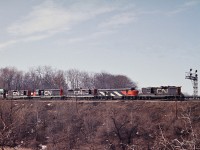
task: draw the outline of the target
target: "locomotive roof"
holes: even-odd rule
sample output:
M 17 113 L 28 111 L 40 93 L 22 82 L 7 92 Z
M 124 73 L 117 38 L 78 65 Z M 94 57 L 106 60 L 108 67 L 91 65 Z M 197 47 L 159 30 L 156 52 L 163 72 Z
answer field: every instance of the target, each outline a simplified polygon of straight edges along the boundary
M 181 88 L 181 86 L 161 86 L 159 87 L 143 87 L 146 88 Z

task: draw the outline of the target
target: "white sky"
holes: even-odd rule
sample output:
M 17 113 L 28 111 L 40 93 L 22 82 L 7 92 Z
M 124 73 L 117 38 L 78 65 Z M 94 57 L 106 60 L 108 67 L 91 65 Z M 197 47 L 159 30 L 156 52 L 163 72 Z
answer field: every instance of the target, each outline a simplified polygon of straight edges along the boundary
M 192 68 L 196 69 L 200 71 L 200 4 L 200 0 L 107 0 L 11 0 L 0 0 L 0 67 L 13 66 L 20 70 L 27 71 L 30 67 L 47 65 L 58 69 L 67 70 L 72 68 L 92 72 L 97 72 L 106 71 L 115 74 L 124 74 L 138 83 L 139 87 L 169 85 L 182 86 L 182 91 L 192 94 L 192 86 L 190 81 L 185 79 L 185 72 Z

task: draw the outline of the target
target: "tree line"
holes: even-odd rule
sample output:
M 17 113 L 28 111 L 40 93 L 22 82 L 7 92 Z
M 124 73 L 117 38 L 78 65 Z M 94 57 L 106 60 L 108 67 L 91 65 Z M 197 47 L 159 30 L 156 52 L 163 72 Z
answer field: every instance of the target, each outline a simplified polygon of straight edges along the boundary
M 94 73 L 83 71 L 81 71 L 77 69 L 61 70 L 55 69 L 50 66 L 39 66 L 34 68 L 30 68 L 29 71 L 21 71 L 14 67 L 8 67 L 0 68 L 0 88 L 2 88 L 8 90 L 21 90 L 26 89 L 30 90 L 39 89 L 58 89 L 56 88 L 71 89 L 81 88 L 88 89 L 95 89 L 95 88 L 99 89 L 110 88 L 120 88 L 135 87 L 137 86 L 135 82 L 125 75 L 116 75 L 109 73 L 106 72 Z

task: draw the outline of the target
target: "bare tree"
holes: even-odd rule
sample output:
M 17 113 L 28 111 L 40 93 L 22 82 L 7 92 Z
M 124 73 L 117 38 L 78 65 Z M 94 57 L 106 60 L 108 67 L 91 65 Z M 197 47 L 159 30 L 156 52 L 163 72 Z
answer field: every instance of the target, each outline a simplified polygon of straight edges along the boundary
M 166 130 L 164 126 L 160 124 L 158 125 L 159 133 L 157 136 L 157 137 L 154 144 L 153 149 L 178 149 L 183 150 L 187 149 L 194 150 L 200 149 L 200 145 L 199 132 L 198 128 L 194 128 L 193 126 L 194 124 L 192 120 L 193 117 L 191 113 L 191 108 L 188 109 L 190 110 L 183 112 L 182 111 L 179 117 L 178 115 L 178 117 L 174 123 L 173 128 L 173 133 L 170 133 L 173 134 L 174 132 L 174 138 L 169 138 L 167 135 L 169 134 Z
M 131 79 L 124 75 L 113 75 L 109 73 L 101 72 L 103 73 L 99 73 L 95 74 L 95 84 L 94 84 L 96 88 L 126 88 L 135 87 L 133 88 L 137 87 L 136 83 L 134 83 Z
M 32 68 L 27 74 L 26 72 L 25 76 L 26 78 L 29 83 L 30 84 L 32 89 L 38 89 L 59 88 L 67 88 L 66 80 L 65 78 L 64 71 L 60 70 L 53 69 L 53 68 L 49 66 L 45 66 L 43 67 Z M 30 83 L 28 80 L 32 81 Z M 27 86 L 27 83 L 26 84 Z
M 81 72 L 80 73 L 80 87 L 82 88 L 89 89 L 93 89 L 94 87 L 93 81 L 94 79 L 94 75 L 92 73 L 88 73 L 88 72 L 83 71 Z
M 133 149 L 133 137 L 134 139 L 137 135 L 136 134 L 138 129 L 138 125 L 136 124 L 132 124 L 130 120 L 130 116 L 127 115 L 127 114 L 119 112 L 118 110 L 113 109 L 112 111 L 111 109 L 110 121 L 112 124 L 110 128 L 109 132 L 104 132 L 103 137 L 103 139 L 108 139 L 104 141 L 107 150 L 108 149 L 117 149 L 119 148 L 123 150 Z
M 52 69 L 52 68 L 48 66 L 44 66 L 43 69 L 43 73 L 42 84 L 44 87 L 45 88 L 53 88 L 53 82 L 52 84 L 53 80 L 54 73 Z
M 32 68 L 33 69 L 28 70 L 30 71 L 24 74 L 23 86 L 24 84 L 24 89 L 27 89 L 32 90 L 37 89 L 41 87 L 41 80 L 42 80 L 40 76 L 38 74 L 36 70 Z
M 13 88 L 11 89 L 20 90 L 23 88 L 23 77 L 24 79 L 23 72 L 21 71 L 17 71 L 14 76 L 13 81 Z
M 54 75 L 53 79 L 54 87 L 55 88 L 62 88 L 67 89 L 68 88 L 66 82 L 64 71 L 60 70 L 59 70 L 55 72 Z
M 68 86 L 73 89 L 78 88 L 80 88 L 80 71 L 76 69 L 71 69 L 66 72 Z
M 136 88 L 137 87 L 136 83 L 134 83 L 131 79 L 124 75 L 115 75 L 114 78 L 114 83 L 113 87 L 116 88 L 122 88 L 131 87 Z
M 0 145 L 2 150 L 4 150 L 5 146 L 14 147 L 21 144 L 22 138 L 21 133 L 21 129 L 26 128 L 27 127 L 23 126 L 23 123 L 26 122 L 25 119 L 26 111 L 23 111 L 24 105 L 16 104 L 15 104 L 11 101 L 10 103 L 6 102 L 1 102 L 0 109 Z
M 101 89 L 106 88 L 112 88 L 111 83 L 113 82 L 111 80 L 113 76 L 111 74 L 104 72 L 100 73 L 95 74 L 95 88 Z
M 12 67 L 8 68 L 10 67 L 6 67 L 1 69 L 0 70 L 0 79 L 2 84 L 2 88 L 3 87 L 8 90 L 11 90 L 13 87 L 13 80 L 15 75 L 17 71 L 14 67 L 10 68 Z

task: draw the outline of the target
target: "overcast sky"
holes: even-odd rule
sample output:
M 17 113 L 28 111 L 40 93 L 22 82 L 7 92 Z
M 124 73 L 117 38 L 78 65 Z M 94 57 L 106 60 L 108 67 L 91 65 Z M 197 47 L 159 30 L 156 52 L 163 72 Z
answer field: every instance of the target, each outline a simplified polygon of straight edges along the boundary
M 200 70 L 200 0 L 0 0 L 0 67 L 13 66 L 20 70 L 27 71 L 30 67 L 39 66 L 51 66 L 58 69 L 67 70 L 73 68 L 85 71 L 94 72 L 106 71 L 115 74 L 125 74 L 133 80 L 137 82 L 140 87 L 168 85 L 182 86 L 182 91 L 192 94 L 192 85 L 190 81 L 185 79 L 185 72 L 192 68 Z

